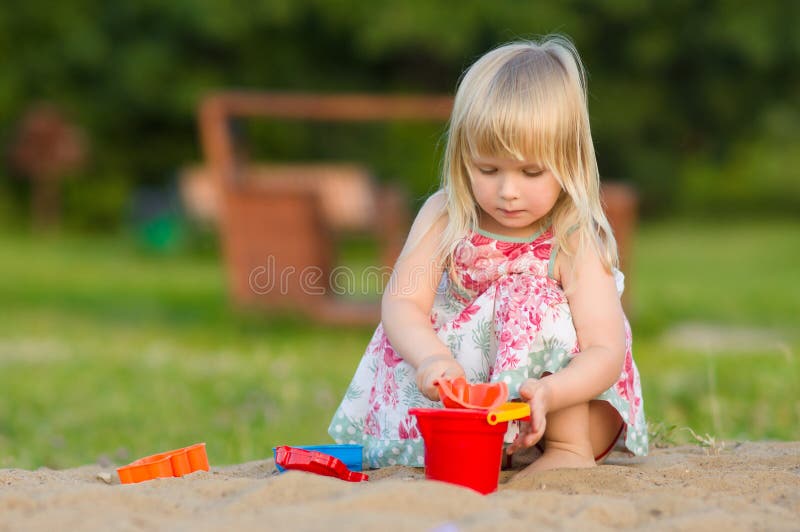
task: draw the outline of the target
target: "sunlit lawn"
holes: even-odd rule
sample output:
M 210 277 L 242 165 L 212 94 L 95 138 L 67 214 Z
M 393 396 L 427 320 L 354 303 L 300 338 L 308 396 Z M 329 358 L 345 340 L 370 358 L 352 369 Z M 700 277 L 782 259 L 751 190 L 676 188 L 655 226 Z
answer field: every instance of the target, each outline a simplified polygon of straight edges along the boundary
M 735 224 L 683 223 L 660 224 L 643 228 L 638 237 L 633 282 L 637 360 L 643 375 L 646 404 L 651 421 L 691 428 L 718 438 L 800 439 L 800 257 L 800 222 L 755 222 L 746 220 Z M 717 341 L 683 342 L 675 342 L 673 331 L 685 323 L 716 332 Z
M 72 467 L 106 457 L 116 463 L 200 441 L 207 442 L 212 465 L 267 458 L 275 444 L 327 443 L 327 423 L 373 330 L 321 327 L 295 319 L 236 314 L 229 309 L 218 260 L 207 254 L 156 255 L 143 253 L 132 238 L 65 237 L 38 238 L 1 234 L 0 247 L 0 467 Z M 642 374 L 646 406 L 650 421 L 690 428 L 717 438 L 767 438 L 800 439 L 800 335 L 797 324 L 800 313 L 800 223 L 781 222 L 716 225 L 672 222 L 647 225 L 639 232 L 630 284 L 636 358 Z M 681 346 L 670 332 L 681 323 L 755 332 L 769 338 L 764 342 L 735 349 Z M 365 266 L 365 255 L 356 248 L 346 256 L 350 264 Z M 671 435 L 687 442 L 689 432 L 678 428 Z

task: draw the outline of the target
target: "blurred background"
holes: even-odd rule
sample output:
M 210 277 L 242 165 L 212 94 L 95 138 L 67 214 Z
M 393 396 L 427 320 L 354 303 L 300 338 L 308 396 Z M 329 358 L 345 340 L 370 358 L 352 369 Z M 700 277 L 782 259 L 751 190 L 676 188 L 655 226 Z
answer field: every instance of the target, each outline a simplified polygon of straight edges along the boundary
M 231 302 L 217 223 L 187 193 L 187 181 L 205 166 L 197 109 L 208 93 L 232 89 L 310 93 L 452 94 L 462 71 L 487 50 L 506 41 L 558 32 L 574 39 L 588 71 L 593 132 L 602 179 L 629 184 L 638 195 L 638 225 L 629 249 L 627 309 L 631 318 L 652 438 L 657 445 L 688 441 L 708 446 L 735 439 L 800 439 L 800 215 L 800 4 L 790 1 L 610 2 L 362 2 L 354 0 L 269 0 L 232 3 L 219 0 L 123 1 L 76 0 L 56 3 L 35 0 L 7 5 L 0 12 L 0 353 L 0 467 L 70 467 L 96 461 L 121 464 L 142 456 L 205 440 L 212 465 L 266 458 L 274 445 L 327 443 L 326 427 L 375 326 L 326 326 L 296 313 L 238 310 Z M 437 186 L 444 122 L 340 124 L 276 118 L 240 121 L 235 133 L 252 161 L 359 164 L 375 184 L 403 189 L 411 215 Z M 336 240 L 336 263 L 359 272 L 379 262 L 380 242 L 352 230 Z

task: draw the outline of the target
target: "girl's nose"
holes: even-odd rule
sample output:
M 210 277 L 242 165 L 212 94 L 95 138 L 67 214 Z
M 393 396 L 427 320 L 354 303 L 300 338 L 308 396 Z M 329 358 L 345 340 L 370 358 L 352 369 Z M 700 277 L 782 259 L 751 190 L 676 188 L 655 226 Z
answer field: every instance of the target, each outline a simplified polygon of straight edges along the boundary
M 501 177 L 499 196 L 500 195 L 501 199 L 508 201 L 509 200 L 517 199 L 519 195 L 518 189 L 516 185 L 511 178 L 507 177 Z

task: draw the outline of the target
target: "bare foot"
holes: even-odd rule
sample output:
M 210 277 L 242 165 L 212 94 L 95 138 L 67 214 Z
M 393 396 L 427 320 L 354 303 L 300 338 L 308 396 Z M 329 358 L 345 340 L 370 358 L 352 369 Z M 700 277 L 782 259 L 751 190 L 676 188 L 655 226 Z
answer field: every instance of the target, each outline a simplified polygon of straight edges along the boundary
M 514 455 L 506 455 L 506 462 L 509 466 L 508 469 L 512 469 L 521 470 L 533 463 L 541 458 L 543 451 L 536 445 L 526 449 L 519 449 L 512 454 Z
M 517 475 L 525 477 L 537 472 L 563 468 L 588 468 L 595 467 L 596 463 L 591 455 L 587 455 L 568 448 L 564 448 L 552 445 L 549 445 L 541 456 Z

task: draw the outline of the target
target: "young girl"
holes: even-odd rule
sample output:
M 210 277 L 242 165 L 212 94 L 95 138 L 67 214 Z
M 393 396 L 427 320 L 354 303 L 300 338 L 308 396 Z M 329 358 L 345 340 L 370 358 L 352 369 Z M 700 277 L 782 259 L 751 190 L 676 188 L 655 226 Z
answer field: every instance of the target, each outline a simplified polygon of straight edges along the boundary
M 638 372 L 632 358 L 630 329 L 619 302 L 623 277 L 617 270 L 616 243 L 600 204 L 598 174 L 587 112 L 585 77 L 574 45 L 562 37 L 550 37 L 538 42 L 520 42 L 499 47 L 479 59 L 464 75 L 457 91 L 449 126 L 441 189 L 429 198 L 419 212 L 382 299 L 382 318 L 328 431 L 338 443 L 363 443 L 366 462 L 372 467 L 400 464 L 423 466 L 424 446 L 414 418 L 407 413 L 411 407 L 440 407 L 435 379 L 465 376 L 470 382 L 507 382 L 511 398 L 529 402 L 533 414 L 506 452 L 541 443 L 545 452 L 528 467 L 533 471 L 563 467 L 590 467 L 603 460 L 618 441 L 637 456 L 647 454 L 648 444 Z

